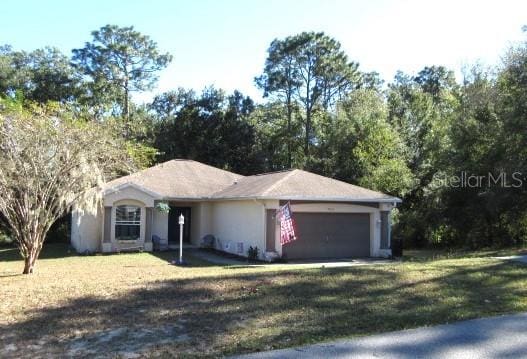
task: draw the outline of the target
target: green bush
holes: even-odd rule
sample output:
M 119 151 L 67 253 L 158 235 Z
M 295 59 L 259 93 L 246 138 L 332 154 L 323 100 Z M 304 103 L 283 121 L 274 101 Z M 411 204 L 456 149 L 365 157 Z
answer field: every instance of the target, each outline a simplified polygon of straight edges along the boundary
M 70 230 L 71 220 L 70 215 L 66 215 L 55 222 L 51 227 L 46 237 L 45 243 L 69 243 L 70 237 Z
M 12 239 L 8 234 L 4 232 L 0 229 L 0 247 L 3 246 L 9 246 L 13 244 L 13 240 Z
M 258 258 L 258 256 L 259 250 L 257 246 L 254 247 L 250 246 L 247 252 L 248 252 L 248 259 L 251 260 L 257 260 Z

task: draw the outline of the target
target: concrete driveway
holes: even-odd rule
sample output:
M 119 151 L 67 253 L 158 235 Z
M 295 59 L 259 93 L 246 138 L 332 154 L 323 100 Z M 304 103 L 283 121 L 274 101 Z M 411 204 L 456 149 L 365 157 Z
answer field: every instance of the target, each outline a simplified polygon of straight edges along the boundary
M 238 357 L 247 359 L 252 358 L 300 358 L 304 359 L 313 358 L 527 358 L 527 312 L 522 314 L 503 316 L 459 322 L 452 324 L 394 332 L 355 339 L 337 341 L 289 349 L 257 353 Z
M 188 250 L 193 256 L 211 263 L 228 266 L 234 266 L 255 267 L 281 269 L 332 268 L 357 266 L 391 264 L 398 262 L 390 259 L 370 258 L 356 258 L 317 260 L 295 260 L 284 263 L 250 263 L 246 260 L 241 258 L 228 257 L 220 255 L 221 254 L 194 248 Z
M 516 255 L 514 256 L 509 256 L 493 257 L 491 258 L 503 260 L 508 260 L 518 262 L 525 264 L 527 264 L 527 255 Z

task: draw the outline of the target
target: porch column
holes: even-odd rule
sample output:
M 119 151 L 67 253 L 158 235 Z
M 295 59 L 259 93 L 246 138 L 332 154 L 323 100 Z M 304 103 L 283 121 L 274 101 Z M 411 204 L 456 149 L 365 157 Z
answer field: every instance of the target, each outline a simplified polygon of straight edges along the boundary
M 381 211 L 381 239 L 380 248 L 383 249 L 390 249 L 390 215 L 389 217 L 390 212 L 388 211 Z
M 153 251 L 152 236 L 153 214 L 154 214 L 153 209 L 153 207 L 146 207 L 146 209 L 145 228 L 144 250 L 147 251 Z
M 104 218 L 103 222 L 104 222 L 103 236 L 102 251 L 105 252 L 111 252 L 112 250 L 111 235 L 111 230 L 112 222 L 111 224 L 112 214 L 112 208 L 113 207 L 109 206 L 108 207 L 104 207 Z

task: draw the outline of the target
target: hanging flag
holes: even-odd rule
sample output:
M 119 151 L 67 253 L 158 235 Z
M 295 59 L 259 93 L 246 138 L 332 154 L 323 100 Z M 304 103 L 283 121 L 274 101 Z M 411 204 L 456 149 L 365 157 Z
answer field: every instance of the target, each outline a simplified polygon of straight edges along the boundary
M 295 224 L 294 220 L 292 216 L 291 208 L 289 202 L 283 206 L 278 209 L 278 214 L 280 221 L 280 241 L 282 245 L 286 244 L 298 239 L 295 232 Z

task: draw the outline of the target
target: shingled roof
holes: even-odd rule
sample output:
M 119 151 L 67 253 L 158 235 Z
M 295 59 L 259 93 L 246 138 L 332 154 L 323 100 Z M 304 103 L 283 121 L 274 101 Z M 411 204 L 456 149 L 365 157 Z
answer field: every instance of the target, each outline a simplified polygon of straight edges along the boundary
M 116 179 L 105 184 L 104 189 L 109 190 L 118 187 L 122 187 L 127 184 L 132 184 L 165 198 L 199 199 L 209 197 L 214 193 L 222 190 L 231 185 L 238 179 L 244 176 L 191 160 L 183 160 L 177 159 L 166 162 L 157 165 L 127 176 Z
M 231 199 L 242 198 L 279 199 L 318 200 L 361 201 L 394 201 L 399 202 L 399 199 L 388 195 L 344 182 L 305 171 L 296 169 L 278 172 L 245 177 L 238 180 L 236 184 L 230 186 L 214 194 L 212 198 L 227 198 Z
M 353 201 L 372 202 L 401 202 L 398 198 L 340 181 L 305 171 L 296 169 L 284 171 L 251 176 L 247 177 L 190 160 L 172 160 L 133 174 L 107 183 L 105 189 L 109 190 L 129 184 L 137 186 L 166 199 L 212 199 L 216 200 L 225 199 L 275 199 L 308 200 Z

